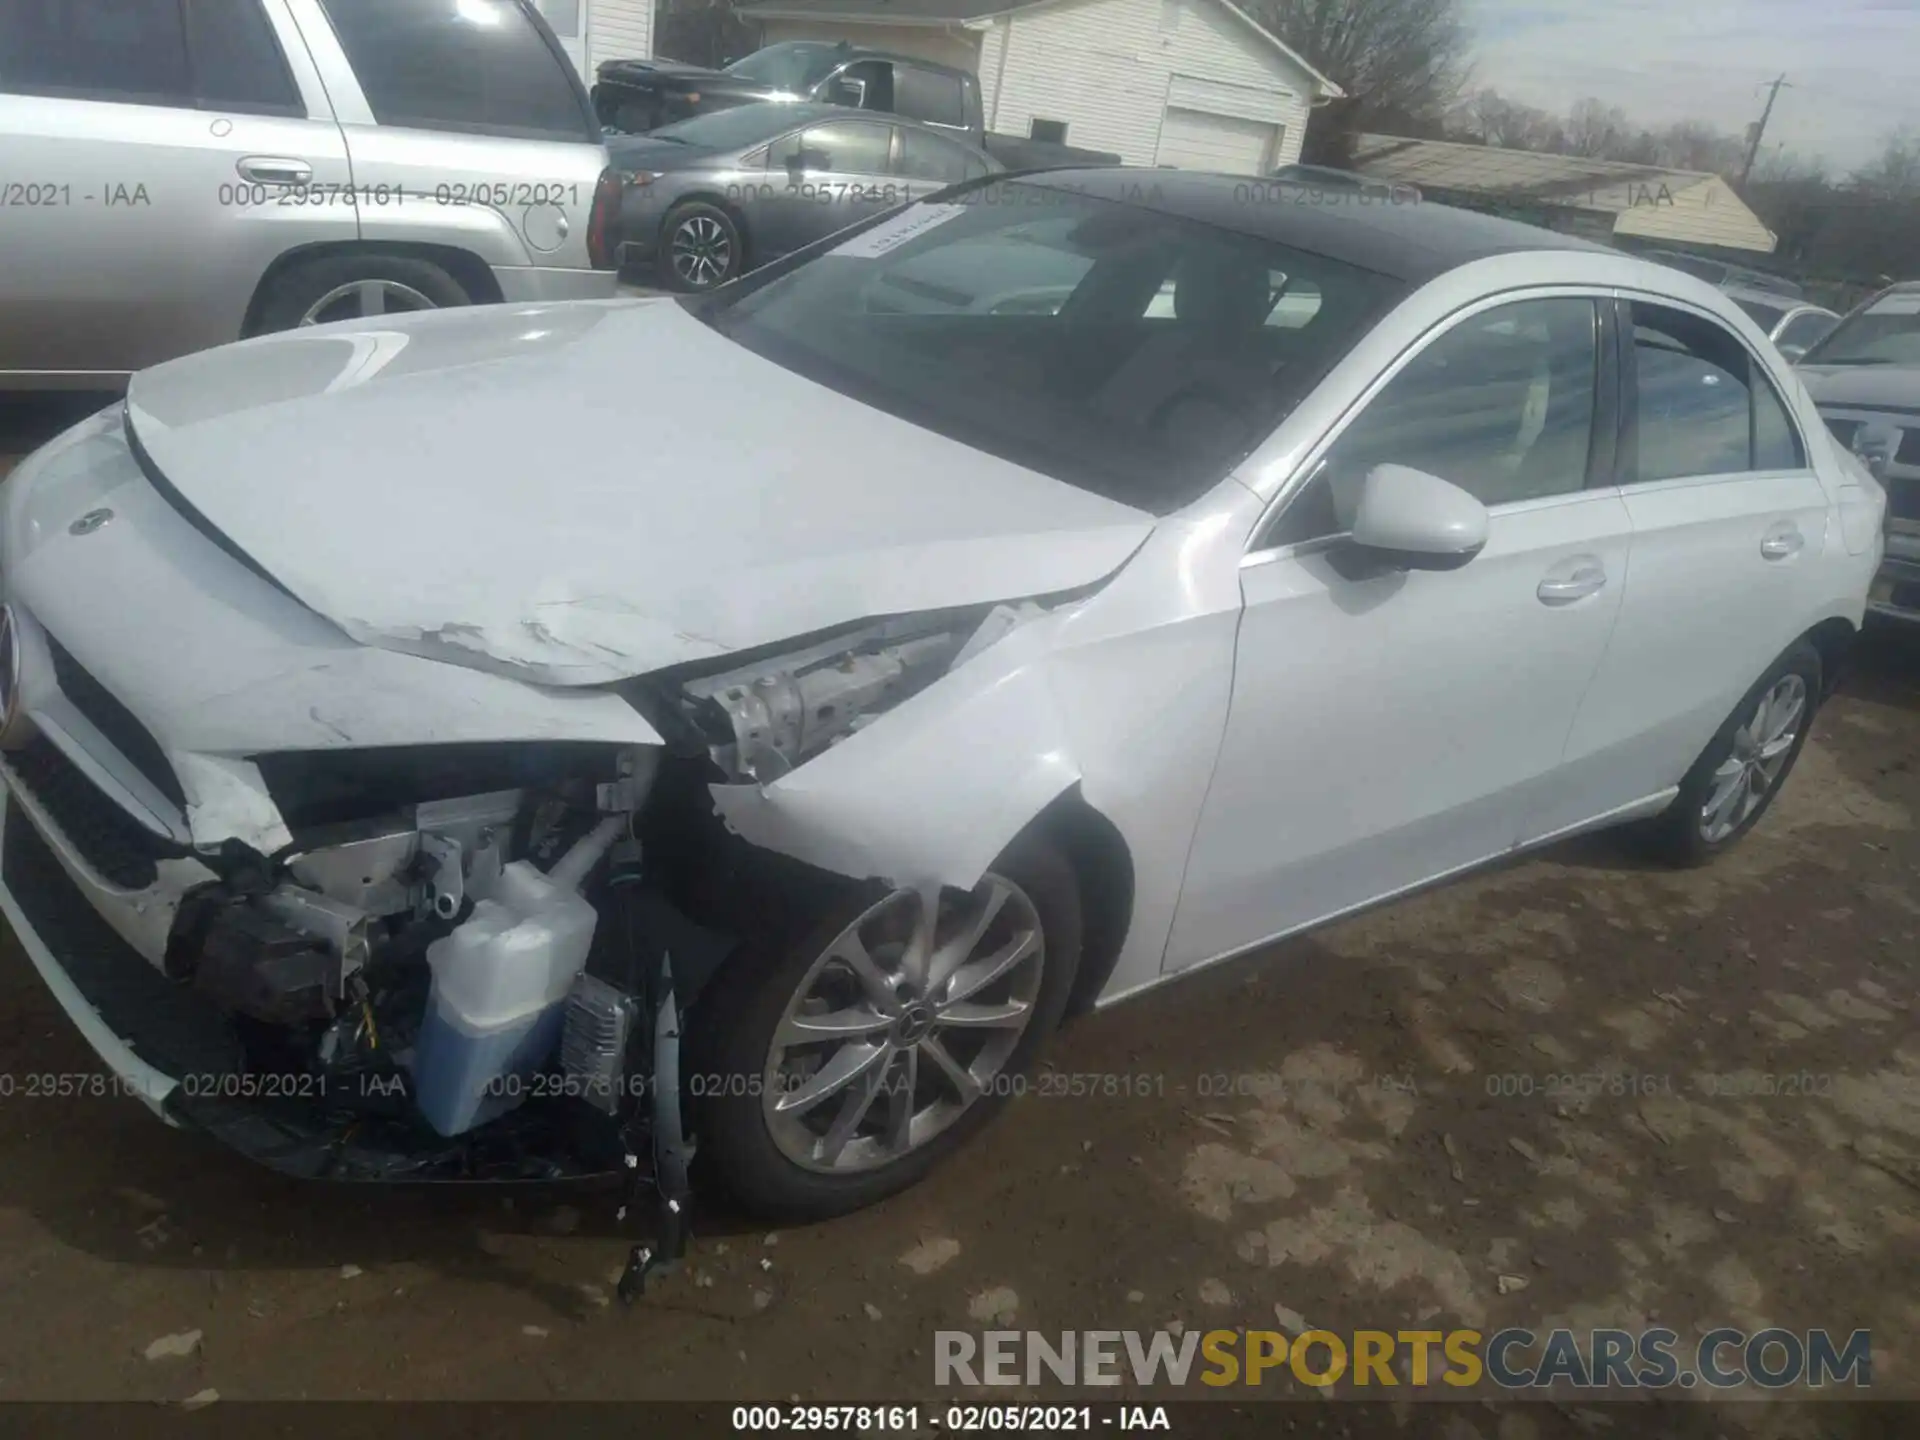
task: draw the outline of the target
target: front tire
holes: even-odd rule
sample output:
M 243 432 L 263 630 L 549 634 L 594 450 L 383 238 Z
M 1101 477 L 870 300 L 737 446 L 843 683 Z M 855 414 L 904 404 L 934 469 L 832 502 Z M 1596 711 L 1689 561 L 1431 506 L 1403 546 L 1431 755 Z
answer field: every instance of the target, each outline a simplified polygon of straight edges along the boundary
M 1651 823 L 1646 834 L 1657 856 L 1680 868 L 1703 865 L 1734 846 L 1767 812 L 1804 746 L 1822 690 L 1821 655 L 1811 643 L 1802 639 L 1787 651 L 1746 694 L 1689 771 L 1670 807 Z
M 705 292 L 737 276 L 744 270 L 745 252 L 739 226 L 725 209 L 705 201 L 689 201 L 675 207 L 663 221 L 656 252 L 662 278 L 670 288 L 687 293 Z
M 858 887 L 840 893 L 798 941 L 753 948 L 713 982 L 714 1010 L 699 1019 L 690 1089 L 701 1153 L 736 1204 L 772 1220 L 817 1220 L 862 1208 L 912 1185 L 989 1121 L 1022 1082 L 1067 1005 L 1082 943 L 1080 897 L 1074 867 L 1056 847 L 1037 834 L 1015 842 L 972 892 L 945 889 L 931 928 L 919 893 Z

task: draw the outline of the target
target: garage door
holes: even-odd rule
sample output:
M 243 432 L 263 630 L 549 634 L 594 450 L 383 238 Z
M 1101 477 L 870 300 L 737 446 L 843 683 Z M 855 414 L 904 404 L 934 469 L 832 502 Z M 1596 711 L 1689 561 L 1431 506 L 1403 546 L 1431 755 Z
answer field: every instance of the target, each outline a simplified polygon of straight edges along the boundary
M 1281 128 L 1275 124 L 1170 107 L 1164 113 L 1156 164 L 1184 169 L 1258 175 L 1272 168 Z

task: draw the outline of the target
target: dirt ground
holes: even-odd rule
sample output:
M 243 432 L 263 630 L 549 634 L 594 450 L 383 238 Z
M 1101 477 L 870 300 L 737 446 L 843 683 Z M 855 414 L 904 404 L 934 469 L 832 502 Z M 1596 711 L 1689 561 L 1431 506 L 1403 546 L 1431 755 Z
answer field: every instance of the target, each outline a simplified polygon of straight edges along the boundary
M 610 1298 L 625 1246 L 606 1196 L 355 1190 L 286 1183 L 119 1100 L 0 1099 L 0 1398 L 180 1399 L 211 1387 L 223 1398 L 933 1398 L 932 1333 L 998 1313 L 1024 1329 L 1270 1326 L 1285 1311 L 1330 1329 L 1527 1325 L 1871 1329 L 1876 1395 L 1920 1397 L 1920 1040 L 1914 1037 L 1920 898 L 1920 633 L 1877 632 L 1819 725 L 1779 804 L 1743 848 L 1713 868 L 1677 875 L 1645 867 L 1614 838 L 1598 836 L 1226 965 L 1068 1028 L 1048 1056 L 1061 1075 L 1134 1077 L 1112 1095 L 1027 1097 L 928 1184 L 869 1213 L 774 1235 L 703 1213 L 690 1267 L 630 1312 Z M 0 1075 L 93 1071 L 98 1065 L 8 935 L 0 940 Z M 185 1358 L 145 1359 L 156 1338 L 200 1332 Z M 0 416 L 18 434 L 47 427 L 36 410 Z

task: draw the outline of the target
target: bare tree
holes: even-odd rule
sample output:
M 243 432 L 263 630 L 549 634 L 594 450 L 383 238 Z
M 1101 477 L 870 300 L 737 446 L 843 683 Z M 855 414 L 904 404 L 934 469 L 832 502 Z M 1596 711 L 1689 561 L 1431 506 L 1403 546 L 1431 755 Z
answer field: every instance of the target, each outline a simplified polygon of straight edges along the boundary
M 1466 79 L 1467 32 L 1460 18 L 1460 0 L 1256 0 L 1254 11 L 1264 25 L 1349 93 L 1349 102 L 1327 118 L 1348 131 L 1398 127 L 1397 134 L 1435 130 Z
M 1579 101 L 1572 107 L 1564 128 L 1565 153 L 1598 159 L 1607 156 L 1630 129 L 1625 113 L 1617 106 L 1608 106 L 1593 96 Z
M 1880 196 L 1905 199 L 1920 199 L 1920 129 L 1906 127 L 1887 137 L 1882 153 L 1874 161 L 1855 172 L 1854 179 L 1858 185 Z

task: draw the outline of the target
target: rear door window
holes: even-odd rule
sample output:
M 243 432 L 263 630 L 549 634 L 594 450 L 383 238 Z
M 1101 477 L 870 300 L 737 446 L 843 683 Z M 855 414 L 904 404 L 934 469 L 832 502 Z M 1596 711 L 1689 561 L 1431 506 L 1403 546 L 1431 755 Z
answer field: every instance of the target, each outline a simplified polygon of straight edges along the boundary
M 1637 457 L 1627 479 L 1641 482 L 1799 468 L 1806 463 L 1801 440 L 1772 384 L 1742 344 L 1720 324 L 1688 312 L 1637 302 L 1630 305 L 1634 353 Z
M 307 113 L 260 0 L 189 0 L 187 11 L 194 83 L 197 95 L 204 105 L 252 113 L 303 116 Z
M 904 126 L 900 129 L 901 149 L 899 172 L 904 176 L 946 184 L 964 181 L 978 172 L 969 152 L 957 144 L 926 132 Z
M 194 105 L 185 30 L 179 0 L 0 0 L 0 92 L 171 106 Z
M 525 138 L 598 142 L 583 88 L 542 20 L 518 0 L 321 0 L 377 121 L 382 125 Z

